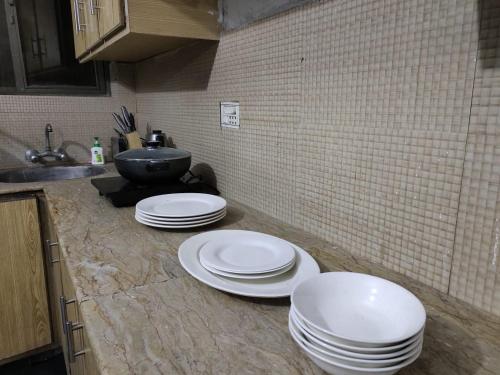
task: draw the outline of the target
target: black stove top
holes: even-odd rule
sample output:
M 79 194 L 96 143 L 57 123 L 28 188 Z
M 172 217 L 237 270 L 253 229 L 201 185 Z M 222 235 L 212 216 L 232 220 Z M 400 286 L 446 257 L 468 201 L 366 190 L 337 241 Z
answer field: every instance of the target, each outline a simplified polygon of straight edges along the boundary
M 122 207 L 133 206 L 141 200 L 156 195 L 176 193 L 201 193 L 219 195 L 220 193 L 217 189 L 203 182 L 196 178 L 185 181 L 174 181 L 161 184 L 147 185 L 136 184 L 120 176 L 114 177 L 97 178 L 91 179 L 91 183 L 96 187 L 100 195 L 109 199 L 115 207 Z

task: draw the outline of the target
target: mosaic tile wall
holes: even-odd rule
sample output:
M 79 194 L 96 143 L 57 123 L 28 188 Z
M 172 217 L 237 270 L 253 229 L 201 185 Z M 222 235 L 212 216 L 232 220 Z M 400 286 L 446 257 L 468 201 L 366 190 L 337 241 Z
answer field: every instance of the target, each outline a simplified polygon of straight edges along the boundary
M 54 131 L 52 135 L 54 147 L 63 146 L 69 155 L 78 162 L 88 162 L 90 158 L 90 148 L 93 143 L 93 137 L 98 136 L 101 140 L 106 153 L 110 153 L 110 137 L 114 135 L 113 130 L 114 122 L 111 116 L 111 112 L 119 110 L 122 103 L 135 112 L 134 73 L 133 66 L 119 65 L 112 67 L 111 96 L 107 97 L 29 96 L 15 95 L 0 95 L 0 168 L 18 167 L 28 164 L 24 159 L 24 153 L 26 149 L 32 148 L 43 150 L 45 146 L 44 129 L 46 123 L 52 123 Z
M 385 0 L 357 1 L 320 1 L 224 35 L 219 44 L 202 43 L 143 62 L 137 66 L 137 105 L 141 123 L 163 129 L 177 145 L 193 152 L 194 163 L 205 163 L 215 170 L 221 191 L 228 196 L 329 240 L 355 254 L 369 259 L 500 315 L 498 258 L 500 238 L 500 126 L 499 122 L 500 94 L 499 10 L 494 0 L 433 0 L 411 1 Z M 241 109 L 241 129 L 220 129 L 218 103 L 222 100 L 239 100 Z M 480 8 L 485 14 L 480 28 Z
M 467 143 L 458 217 L 450 287 L 451 294 L 480 307 L 500 314 L 500 2 L 493 0 L 483 0 L 477 64 L 471 113 L 471 118 Z
M 49 122 L 54 125 L 54 146 L 63 145 L 76 161 L 87 162 L 93 137 L 100 136 L 108 153 L 114 124 L 110 114 L 122 104 L 139 112 L 140 129 L 148 123 L 154 128 L 163 129 L 176 145 L 193 152 L 193 163 L 213 168 L 223 194 L 333 242 L 354 254 L 382 264 L 500 316 L 500 3 L 496 0 L 433 0 L 411 1 L 387 0 L 319 1 L 222 36 L 220 43 L 204 42 L 140 63 L 135 70 L 128 65 L 113 66 L 111 97 L 0 96 L 0 168 L 23 166 L 26 148 L 44 149 L 43 126 Z M 238 100 L 241 106 L 241 126 L 239 130 L 219 128 L 219 101 Z

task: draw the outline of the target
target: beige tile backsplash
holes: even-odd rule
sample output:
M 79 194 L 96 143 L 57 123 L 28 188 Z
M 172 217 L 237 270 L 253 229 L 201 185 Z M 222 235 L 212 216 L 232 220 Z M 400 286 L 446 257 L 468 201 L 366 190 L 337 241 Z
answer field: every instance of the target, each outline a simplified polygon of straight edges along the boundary
M 483 0 L 482 5 L 482 18 L 479 41 L 469 129 L 467 140 L 456 232 L 450 286 L 450 294 L 500 315 L 500 2 L 493 0 Z
M 318 1 L 237 31 L 225 33 L 219 43 L 203 42 L 139 63 L 135 71 L 135 92 L 130 65 L 112 84 L 112 97 L 100 98 L 0 96 L 0 154 L 2 167 L 21 165 L 26 147 L 43 147 L 43 127 L 47 121 L 55 125 L 57 142 L 68 144 L 68 151 L 82 161 L 88 160 L 88 149 L 95 134 L 109 143 L 113 124 L 110 113 L 117 110 L 122 103 L 137 111 L 142 130 L 147 123 L 166 132 L 178 146 L 193 152 L 193 164 L 206 163 L 215 171 L 222 194 L 324 238 L 358 256 L 368 258 L 500 316 L 500 38 L 500 5 L 494 0 L 429 0 L 415 1 L 382 0 Z M 241 129 L 221 129 L 219 125 L 219 101 L 239 100 L 241 109 Z
M 93 136 L 99 136 L 108 153 L 110 148 L 110 137 L 114 135 L 113 130 L 114 122 L 111 116 L 111 112 L 119 110 L 122 104 L 135 111 L 136 100 L 134 90 L 134 71 L 133 66 L 122 65 L 111 68 L 111 97 L 46 96 L 0 95 L 0 168 L 20 167 L 28 163 L 24 159 L 24 151 L 29 148 L 35 148 L 41 151 L 45 148 L 44 130 L 45 124 L 49 123 L 53 124 L 52 143 L 53 147 L 63 146 L 69 155 L 78 162 L 90 162 L 90 148 L 93 143 Z
M 178 145 L 193 152 L 195 163 L 207 163 L 215 170 L 221 191 L 228 196 L 327 239 L 349 250 L 353 255 L 365 257 L 500 315 L 500 286 L 497 256 L 500 250 L 500 124 L 499 120 L 500 96 L 499 7 L 491 0 L 358 1 L 321 1 L 255 24 L 241 30 L 224 34 L 218 45 L 204 43 L 140 63 L 136 72 L 138 110 L 141 122 L 163 129 Z M 220 129 L 218 103 L 222 100 L 239 100 L 241 108 L 241 129 Z M 488 9 L 480 27 L 480 7 Z

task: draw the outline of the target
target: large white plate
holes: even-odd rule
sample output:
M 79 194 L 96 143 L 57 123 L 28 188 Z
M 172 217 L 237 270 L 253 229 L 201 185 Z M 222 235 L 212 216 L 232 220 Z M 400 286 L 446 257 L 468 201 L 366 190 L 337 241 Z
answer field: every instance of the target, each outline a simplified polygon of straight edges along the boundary
M 207 215 L 221 210 L 226 207 L 226 202 L 223 198 L 209 194 L 191 193 L 179 193 L 177 194 L 168 194 L 155 196 L 144 199 L 137 203 L 136 208 L 142 213 L 154 216 L 167 217 L 171 218 L 174 217 L 180 218 Z
M 199 221 L 204 220 L 209 220 L 220 216 L 226 214 L 226 209 L 224 209 L 212 214 L 208 215 L 199 216 L 186 218 L 165 218 L 154 216 L 147 215 L 137 210 L 136 211 L 135 215 L 145 220 L 154 221 L 160 223 L 176 223 L 181 224 L 187 222 Z
M 216 231 L 212 231 L 193 236 L 181 244 L 178 254 L 180 262 L 184 269 L 195 278 L 204 283 L 210 286 L 220 290 L 239 295 L 255 297 L 270 298 L 286 297 L 290 295 L 295 286 L 307 279 L 320 273 L 319 268 L 315 260 L 305 251 L 297 246 L 290 243 L 296 253 L 296 259 L 295 266 L 289 271 L 273 278 L 257 280 L 238 280 L 221 277 L 211 273 L 202 266 L 199 259 L 199 253 L 200 249 L 207 241 L 218 238 L 222 234 L 229 232 L 237 232 L 244 233 L 247 231 L 225 230 L 220 230 Z
M 198 227 L 214 223 L 221 220 L 225 217 L 225 212 L 223 214 L 215 218 L 209 220 L 197 221 L 190 223 L 186 223 L 164 224 L 156 223 L 149 221 L 144 220 L 137 216 L 135 216 L 135 219 L 142 224 L 153 227 L 171 229 L 181 229 Z
M 242 274 L 226 272 L 212 268 L 210 266 L 203 263 L 203 259 L 200 258 L 200 263 L 209 271 L 213 273 L 221 276 L 233 278 L 238 279 L 261 279 L 273 277 L 277 276 L 288 271 L 295 266 L 295 259 L 288 265 L 283 268 L 273 271 L 264 273 L 248 274 Z
M 231 273 L 248 274 L 264 273 L 278 270 L 283 268 L 290 264 L 295 258 L 295 251 L 288 242 L 276 237 L 262 233 L 249 231 L 233 231 L 220 234 L 217 238 L 207 241 L 200 250 L 199 256 L 202 263 L 218 270 Z

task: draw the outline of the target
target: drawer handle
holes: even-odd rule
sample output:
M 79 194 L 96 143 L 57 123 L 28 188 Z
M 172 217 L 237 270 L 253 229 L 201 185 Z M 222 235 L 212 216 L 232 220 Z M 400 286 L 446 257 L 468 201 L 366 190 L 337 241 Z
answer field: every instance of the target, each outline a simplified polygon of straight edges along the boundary
M 57 246 L 60 244 L 57 242 L 51 242 L 50 240 L 46 240 L 47 248 L 48 248 L 49 258 L 50 263 L 59 263 L 60 261 L 60 259 L 54 259 L 52 256 L 52 252 L 51 248 L 55 246 Z
M 77 301 L 74 299 L 66 300 L 65 296 L 60 296 L 59 302 L 60 308 L 61 318 L 63 331 L 66 335 L 67 333 L 66 325 L 67 323 L 67 311 L 66 306 L 69 304 L 75 303 Z
M 68 358 L 70 363 L 71 363 L 75 362 L 75 358 L 86 353 L 86 350 L 82 350 L 77 352 L 75 352 L 74 345 L 74 335 L 73 331 L 81 329 L 85 326 L 84 325 L 80 323 L 74 323 L 71 321 L 67 321 L 66 324 L 66 334 L 68 353 Z

